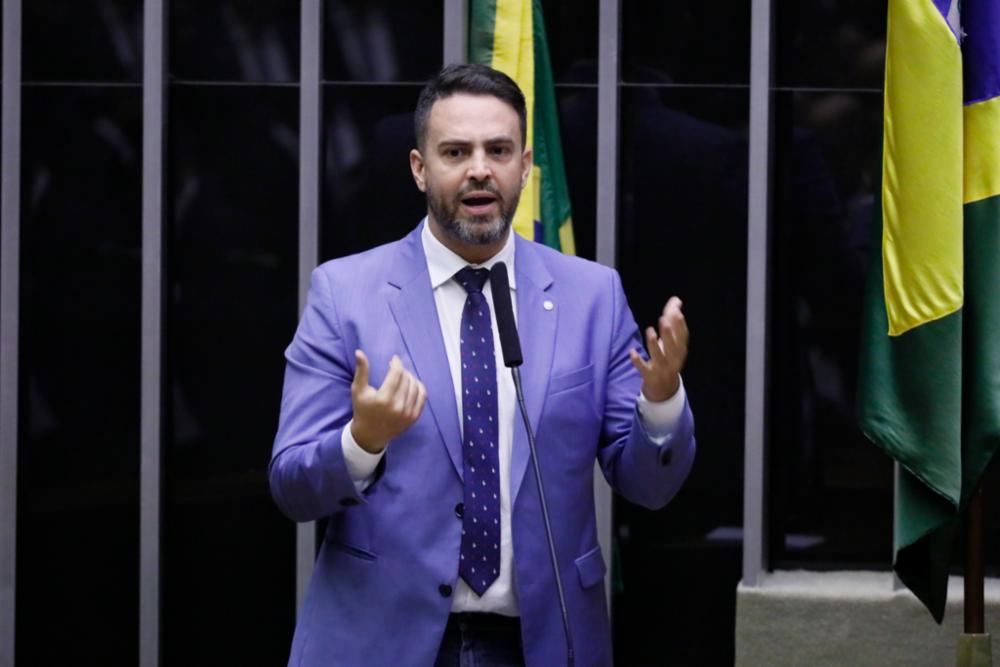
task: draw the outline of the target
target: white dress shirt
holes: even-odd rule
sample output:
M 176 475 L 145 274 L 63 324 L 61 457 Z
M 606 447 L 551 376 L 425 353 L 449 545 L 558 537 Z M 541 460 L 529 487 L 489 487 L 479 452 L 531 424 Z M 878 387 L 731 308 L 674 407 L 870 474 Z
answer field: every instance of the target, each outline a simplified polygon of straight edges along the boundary
M 499 576 L 480 598 L 460 577 L 454 591 L 452 612 L 487 612 L 513 616 L 520 615 L 513 579 L 510 506 L 510 469 L 516 402 L 512 373 L 504 366 L 497 327 L 494 316 L 493 335 L 497 370 L 500 485 L 501 566 Z M 421 235 L 436 307 L 451 374 L 460 424 L 463 424 L 461 387 L 460 338 L 461 317 L 467 296 L 465 289 L 453 278 L 458 271 L 470 265 L 433 236 L 425 218 Z M 638 400 L 639 411 L 650 437 L 659 444 L 663 443 L 680 417 L 685 401 L 683 382 L 677 394 L 663 402 L 650 402 L 640 393 Z M 362 449 L 353 438 L 349 424 L 343 429 L 342 446 L 346 465 L 359 492 L 371 483 L 382 454 L 371 454 Z M 512 303 L 516 321 L 516 278 L 514 270 L 515 250 L 514 232 L 512 230 L 503 248 L 493 258 L 472 267 L 489 269 L 498 262 L 504 262 L 508 269 Z M 482 290 L 494 314 L 492 287 L 488 280 Z

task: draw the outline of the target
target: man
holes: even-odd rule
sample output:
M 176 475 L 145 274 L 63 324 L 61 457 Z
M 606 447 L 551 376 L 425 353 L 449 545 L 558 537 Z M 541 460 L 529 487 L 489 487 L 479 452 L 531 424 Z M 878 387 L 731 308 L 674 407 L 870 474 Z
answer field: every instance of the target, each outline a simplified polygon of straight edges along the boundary
M 629 500 L 653 508 L 665 505 L 680 487 L 694 460 L 693 421 L 679 375 L 686 353 L 688 335 L 679 300 L 668 300 L 657 328 L 645 331 L 649 357 L 640 356 L 641 341 L 616 271 L 527 242 L 509 229 L 533 160 L 525 144 L 525 102 L 515 83 L 503 74 L 479 65 L 448 66 L 422 90 L 415 114 L 417 148 L 409 154 L 413 177 L 428 201 L 427 218 L 405 239 L 316 268 L 305 312 L 289 349 L 280 424 L 269 470 L 272 492 L 279 507 L 296 522 L 330 518 L 293 640 L 290 666 L 557 666 L 567 661 L 563 626 L 534 476 L 529 472 L 527 433 L 517 415 L 511 372 L 503 366 L 487 269 L 501 260 L 507 265 L 524 358 L 523 375 L 527 410 L 535 432 L 576 657 L 579 666 L 611 665 L 610 633 L 603 582 L 606 569 L 597 541 L 592 483 L 595 456 L 612 486 Z

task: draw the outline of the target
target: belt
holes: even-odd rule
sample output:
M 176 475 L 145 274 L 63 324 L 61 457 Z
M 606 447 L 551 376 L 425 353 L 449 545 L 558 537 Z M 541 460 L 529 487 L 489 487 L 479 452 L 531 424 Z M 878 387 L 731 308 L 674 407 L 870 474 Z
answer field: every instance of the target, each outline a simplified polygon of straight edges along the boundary
M 491 613 L 471 612 L 457 612 L 449 615 L 446 631 L 477 632 L 520 632 L 520 618 Z

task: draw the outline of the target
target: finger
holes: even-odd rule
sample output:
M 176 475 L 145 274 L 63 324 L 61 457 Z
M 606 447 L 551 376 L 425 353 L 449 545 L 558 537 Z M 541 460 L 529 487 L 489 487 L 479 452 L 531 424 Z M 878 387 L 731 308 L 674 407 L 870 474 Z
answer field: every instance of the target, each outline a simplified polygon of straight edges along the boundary
M 677 353 L 680 347 L 677 335 L 676 324 L 669 316 L 662 316 L 659 321 L 661 346 L 665 358 L 669 359 L 674 357 Z
M 659 341 L 656 330 L 651 327 L 647 327 L 646 332 L 647 349 L 649 356 L 651 366 L 665 362 L 664 354 Z
M 404 371 L 400 383 L 395 392 L 392 398 L 392 403 L 395 410 L 400 413 L 405 412 L 407 404 L 409 392 L 412 385 L 415 384 L 415 380 L 410 373 Z
M 401 396 L 400 407 L 402 414 L 408 418 L 416 395 L 418 391 L 418 381 L 409 373 L 405 383 L 405 394 L 401 386 L 400 392 Z
M 403 378 L 404 369 L 397 355 L 393 355 L 389 366 L 389 370 L 382 384 L 378 390 L 378 394 L 380 398 L 386 401 L 391 401 L 395 394 Z
M 665 355 L 670 359 L 668 367 L 679 372 L 685 363 L 688 349 L 688 331 L 683 314 L 680 310 L 680 301 L 672 299 L 667 310 L 667 314 L 661 319 L 661 325 L 665 331 L 662 340 Z
M 418 395 L 415 407 L 415 411 L 414 420 L 419 417 L 422 412 L 424 406 L 427 398 L 427 394 L 426 387 L 418 379 Z
M 638 370 L 641 375 L 645 378 L 647 374 L 651 372 L 651 367 L 649 363 L 643 359 L 636 349 L 629 349 L 629 357 L 634 367 Z
M 674 322 L 671 327 L 673 332 L 673 346 L 675 351 L 683 354 L 686 353 L 688 346 L 688 334 L 686 326 L 682 320 L 679 322 Z
M 660 341 L 663 352 L 663 367 L 669 369 L 673 369 L 679 366 L 683 358 L 684 354 L 683 349 L 676 340 L 673 333 L 668 328 Z
M 664 309 L 663 316 L 667 318 L 674 333 L 676 339 L 681 345 L 686 346 L 689 334 L 685 318 L 682 309 L 683 303 L 678 297 L 671 297 L 668 301 Z
M 355 352 L 356 364 L 356 368 L 354 378 L 352 384 L 352 388 L 359 390 L 368 386 L 369 376 L 369 365 L 368 360 L 364 352 L 357 348 Z
M 686 349 L 689 341 L 689 332 L 685 317 L 684 317 L 683 313 L 678 310 L 678 314 L 674 326 L 676 333 L 676 337 L 679 343 Z
M 683 314 L 678 311 L 673 311 L 670 316 L 669 327 L 671 334 L 669 352 L 682 363 L 687 353 L 688 349 L 689 335 L 687 325 Z
M 674 309 L 679 310 L 683 307 L 683 303 L 681 299 L 675 296 L 671 296 L 668 300 L 665 305 L 663 311 L 663 315 L 665 315 L 669 312 Z
M 672 297 L 664 308 L 663 317 L 668 320 L 677 336 L 679 341 L 683 342 L 687 336 L 687 326 L 685 317 L 682 308 L 683 305 L 680 299 Z
M 409 386 L 404 407 L 405 413 L 409 419 L 415 419 L 418 413 L 415 413 L 416 402 L 419 397 L 421 383 L 414 376 Z

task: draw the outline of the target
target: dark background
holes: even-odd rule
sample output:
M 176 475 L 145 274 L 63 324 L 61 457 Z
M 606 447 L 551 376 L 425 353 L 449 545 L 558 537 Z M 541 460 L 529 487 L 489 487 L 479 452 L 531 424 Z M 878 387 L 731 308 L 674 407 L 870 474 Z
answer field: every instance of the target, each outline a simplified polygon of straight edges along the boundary
M 162 638 L 165 664 L 279 665 L 285 661 L 295 620 L 295 526 L 276 512 L 264 476 L 276 425 L 285 347 L 297 320 L 299 8 L 287 0 L 175 0 L 169 3 L 165 217 L 166 231 L 165 408 Z M 33 0 L 23 3 L 21 358 L 17 560 L 18 665 L 136 664 L 138 622 L 138 538 L 142 1 L 138 0 Z M 598 0 L 545 0 L 545 11 L 579 255 L 594 258 L 596 188 L 618 188 L 618 266 L 639 325 L 653 323 L 668 295 L 681 295 L 693 337 L 684 380 L 698 423 L 698 459 L 688 483 L 667 509 L 654 513 L 615 499 L 614 633 L 616 662 L 626 665 L 732 665 L 736 586 L 741 574 L 746 294 L 750 1 L 621 1 L 620 158 L 617 183 L 596 182 Z M 878 184 L 885 15 L 883 3 L 775 0 L 770 313 L 752 313 L 771 322 L 767 540 L 772 568 L 889 569 L 892 463 L 859 435 L 853 415 L 861 289 L 868 265 L 872 209 Z M 397 238 L 417 225 L 425 205 L 408 172 L 412 109 L 421 84 L 442 65 L 442 2 L 327 0 L 324 4 L 321 260 L 337 257 Z

